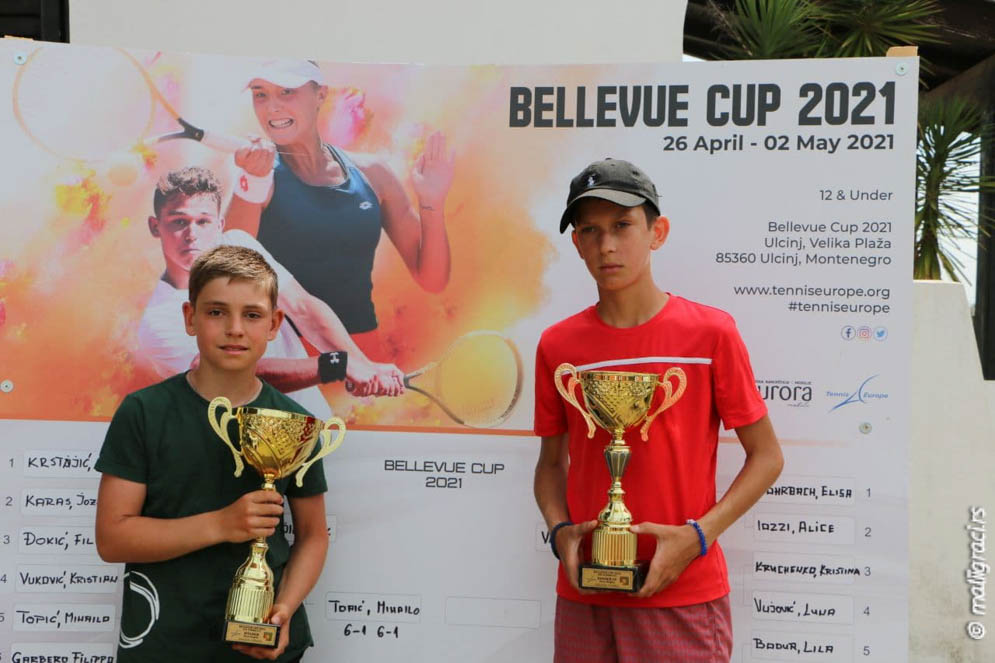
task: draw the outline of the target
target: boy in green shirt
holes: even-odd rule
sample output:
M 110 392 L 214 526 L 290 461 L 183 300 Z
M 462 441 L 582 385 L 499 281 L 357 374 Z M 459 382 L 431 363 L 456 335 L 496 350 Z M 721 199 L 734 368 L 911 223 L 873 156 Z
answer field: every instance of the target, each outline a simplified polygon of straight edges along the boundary
M 95 469 L 102 472 L 96 518 L 97 551 L 106 562 L 127 562 L 118 657 L 122 661 L 246 661 L 246 657 L 288 662 L 300 660 L 303 651 L 313 644 L 302 602 L 319 577 L 329 547 L 324 505 L 325 479 L 320 462 L 309 470 L 300 489 L 288 478 L 276 481 L 276 492 L 260 490 L 261 478 L 250 470 L 235 478 L 231 453 L 209 426 L 207 404 L 217 396 L 226 396 L 234 405 L 307 412 L 295 402 L 256 377 L 256 364 L 277 332 L 284 316 L 277 306 L 277 275 L 258 252 L 243 247 L 221 246 L 198 257 L 190 272 L 189 301 L 182 306 L 187 333 L 196 336 L 200 359 L 196 368 L 126 396 L 112 419 Z M 225 644 L 221 637 L 226 598 L 235 571 L 248 555 L 247 542 L 259 536 L 268 537 L 267 561 L 273 570 L 276 594 L 269 622 L 282 625 L 277 649 Z M 283 535 L 283 494 L 288 498 L 296 537 L 292 548 Z

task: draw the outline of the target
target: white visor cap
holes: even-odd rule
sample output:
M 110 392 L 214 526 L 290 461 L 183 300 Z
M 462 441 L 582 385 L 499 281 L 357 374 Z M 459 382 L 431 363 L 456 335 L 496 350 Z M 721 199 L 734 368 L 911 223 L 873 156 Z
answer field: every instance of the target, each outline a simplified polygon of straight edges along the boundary
M 324 85 L 324 79 L 320 69 L 315 62 L 308 60 L 278 59 L 271 59 L 263 62 L 253 69 L 245 88 L 251 87 L 252 81 L 259 79 L 266 81 L 284 88 L 297 88 L 313 80 L 317 85 Z

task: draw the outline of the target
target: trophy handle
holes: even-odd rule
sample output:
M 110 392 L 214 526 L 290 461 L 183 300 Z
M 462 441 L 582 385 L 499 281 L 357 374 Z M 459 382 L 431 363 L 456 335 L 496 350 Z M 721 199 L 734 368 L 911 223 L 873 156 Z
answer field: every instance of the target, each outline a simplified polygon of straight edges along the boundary
M 687 380 L 685 372 L 680 367 L 672 367 L 666 371 L 664 375 L 658 380 L 658 386 L 662 387 L 664 392 L 664 398 L 658 407 L 652 414 L 647 417 L 640 430 L 641 440 L 648 441 L 648 431 L 654 419 L 665 410 L 675 404 L 682 396 L 686 388 Z M 671 377 L 676 377 L 678 381 L 676 391 L 674 391 Z
M 322 444 L 319 450 L 312 458 L 302 465 L 295 474 L 295 478 L 297 487 L 302 487 L 304 474 L 313 463 L 336 450 L 342 443 L 346 429 L 344 421 L 338 417 L 332 417 L 325 422 L 324 428 L 319 435 Z M 338 434 L 333 442 L 331 438 L 332 434 L 330 428 L 334 426 L 338 427 Z
M 593 438 L 595 431 L 595 425 L 591 416 L 580 404 L 575 396 L 575 387 L 580 383 L 576 376 L 577 370 L 571 363 L 562 363 L 554 370 L 554 383 L 558 391 L 563 398 L 577 409 L 583 417 L 588 427 L 588 438 Z M 568 383 L 564 388 L 562 377 L 565 374 L 571 374 Z
M 210 424 L 216 433 L 230 449 L 233 455 L 235 463 L 235 468 L 234 477 L 240 477 L 244 467 L 240 452 L 235 448 L 229 437 L 228 430 L 228 423 L 233 419 L 231 402 L 226 397 L 220 396 L 213 399 L 209 405 L 208 412 L 208 416 Z M 220 408 L 224 409 L 219 422 L 216 416 L 216 411 Z

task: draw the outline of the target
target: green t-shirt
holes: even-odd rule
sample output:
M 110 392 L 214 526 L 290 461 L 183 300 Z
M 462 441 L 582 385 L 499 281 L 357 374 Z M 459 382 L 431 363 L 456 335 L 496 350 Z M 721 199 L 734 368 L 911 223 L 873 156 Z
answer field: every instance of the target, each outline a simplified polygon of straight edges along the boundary
M 98 471 L 147 485 L 147 492 L 141 515 L 156 518 L 178 518 L 220 509 L 262 486 L 262 477 L 247 463 L 241 477 L 235 479 L 233 455 L 207 422 L 208 402 L 193 390 L 182 373 L 126 396 L 114 415 L 95 467 Z M 126 567 L 118 658 L 119 662 L 229 661 L 243 663 L 252 659 L 233 650 L 222 639 L 225 604 L 235 571 L 249 556 L 250 543 L 222 543 L 159 563 L 128 563 Z M 307 497 L 325 492 L 327 488 L 320 460 L 306 472 L 303 487 L 298 488 L 292 475 L 276 482 L 277 491 L 289 497 Z M 313 644 L 303 604 L 290 621 L 290 643 L 280 661 L 293 659 Z M 267 561 L 273 571 L 277 589 L 290 553 L 282 523 L 268 540 Z M 308 413 L 297 403 L 264 382 L 260 395 L 247 406 Z M 230 422 L 230 437 L 237 447 L 237 423 Z

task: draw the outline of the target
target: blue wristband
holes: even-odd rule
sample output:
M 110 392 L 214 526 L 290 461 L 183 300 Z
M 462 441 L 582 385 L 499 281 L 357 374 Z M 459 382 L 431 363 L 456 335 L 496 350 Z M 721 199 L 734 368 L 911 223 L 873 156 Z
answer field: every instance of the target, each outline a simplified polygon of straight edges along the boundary
M 686 523 L 694 528 L 698 536 L 700 547 L 700 556 L 706 555 L 707 549 L 706 539 L 702 529 L 696 520 L 692 519 L 688 519 Z
M 556 543 L 555 539 L 557 532 L 563 527 L 575 524 L 571 521 L 562 521 L 553 527 L 550 531 L 549 541 L 553 555 L 558 559 L 560 559 L 559 553 L 556 547 Z

